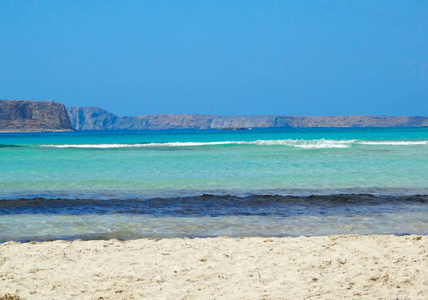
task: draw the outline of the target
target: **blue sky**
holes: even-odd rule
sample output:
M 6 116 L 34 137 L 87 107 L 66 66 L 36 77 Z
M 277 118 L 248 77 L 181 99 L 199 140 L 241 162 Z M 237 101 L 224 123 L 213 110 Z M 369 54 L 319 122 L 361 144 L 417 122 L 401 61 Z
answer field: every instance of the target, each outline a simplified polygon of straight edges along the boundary
M 235 115 L 428 115 L 428 1 L 163 1 L 5 1 L 0 1 L 0 99 L 45 100 L 53 99 L 68 106 L 98 106 L 120 115 L 135 115 L 165 113 L 186 113 Z

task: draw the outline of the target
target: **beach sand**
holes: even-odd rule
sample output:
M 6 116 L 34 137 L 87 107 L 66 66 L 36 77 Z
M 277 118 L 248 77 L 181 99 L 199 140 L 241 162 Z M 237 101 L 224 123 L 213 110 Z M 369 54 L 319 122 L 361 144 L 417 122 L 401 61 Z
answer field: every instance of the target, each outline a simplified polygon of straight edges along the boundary
M 7 294 L 26 299 L 260 299 L 428 299 L 428 236 L 358 235 L 334 235 L 332 236 L 288 238 L 230 238 L 226 237 L 186 239 L 144 239 L 128 241 L 63 241 L 22 243 L 8 242 L 0 245 L 0 299 Z

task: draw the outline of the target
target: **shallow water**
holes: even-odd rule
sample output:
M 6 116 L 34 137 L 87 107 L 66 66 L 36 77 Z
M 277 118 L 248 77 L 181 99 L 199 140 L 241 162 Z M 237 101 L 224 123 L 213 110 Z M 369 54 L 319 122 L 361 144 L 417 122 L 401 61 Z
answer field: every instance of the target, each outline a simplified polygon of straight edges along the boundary
M 426 195 L 428 195 L 428 128 L 402 128 L 398 129 L 327 129 L 281 130 L 275 129 L 227 131 L 181 131 L 126 133 L 106 133 L 0 134 L 0 220 L 0 240 L 98 238 L 115 237 L 125 239 L 146 236 L 158 237 L 231 235 L 236 236 L 259 236 L 320 235 L 336 233 L 361 233 L 428 234 L 428 223 Z

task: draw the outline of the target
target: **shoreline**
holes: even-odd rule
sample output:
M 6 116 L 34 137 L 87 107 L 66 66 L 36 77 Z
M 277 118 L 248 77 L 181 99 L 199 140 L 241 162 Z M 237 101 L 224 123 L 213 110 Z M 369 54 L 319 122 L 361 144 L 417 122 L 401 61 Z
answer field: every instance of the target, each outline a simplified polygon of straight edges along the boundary
M 8 242 L 0 245 L 0 298 L 6 294 L 28 299 L 74 299 L 130 299 L 153 298 L 206 299 L 278 299 L 282 298 L 300 299 L 307 298 L 330 299 L 385 299 L 400 298 L 423 299 L 428 293 L 428 237 L 415 235 L 402 236 L 386 235 L 332 235 L 313 237 L 262 238 L 258 237 L 234 238 L 224 237 L 191 239 L 187 238 L 143 239 L 126 241 L 112 240 L 32 242 L 28 243 Z

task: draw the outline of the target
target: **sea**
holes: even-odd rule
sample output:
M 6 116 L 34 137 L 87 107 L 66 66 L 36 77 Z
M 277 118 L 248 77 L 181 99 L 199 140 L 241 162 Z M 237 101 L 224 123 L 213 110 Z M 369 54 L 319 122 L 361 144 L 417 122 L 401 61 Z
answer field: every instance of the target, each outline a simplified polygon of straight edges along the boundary
M 314 236 L 336 234 L 387 234 L 404 235 L 411 234 L 428 235 L 428 128 L 262 129 L 241 130 L 192 130 L 125 132 L 1 133 L 0 138 L 0 242 L 13 241 L 86 240 L 115 238 L 121 240 L 142 238 L 203 237 L 227 236 L 236 237 L 259 236 L 265 237 Z

